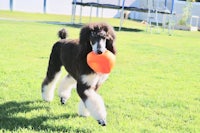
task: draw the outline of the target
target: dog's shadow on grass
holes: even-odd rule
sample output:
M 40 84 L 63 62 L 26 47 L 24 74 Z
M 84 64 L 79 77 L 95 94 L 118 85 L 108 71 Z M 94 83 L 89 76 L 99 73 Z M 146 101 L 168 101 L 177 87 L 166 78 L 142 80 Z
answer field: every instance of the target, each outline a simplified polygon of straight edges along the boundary
M 61 118 L 67 119 L 68 118 L 78 117 L 78 115 L 76 114 L 65 114 L 60 116 L 46 115 L 42 116 L 44 115 L 39 116 L 37 115 L 34 117 L 28 118 L 30 117 L 28 114 L 29 112 L 34 111 L 49 110 L 49 108 L 41 105 L 40 103 L 38 106 L 34 105 L 34 106 L 30 104 L 34 104 L 36 102 L 43 102 L 41 101 L 31 101 L 19 102 L 12 101 L 1 104 L 0 105 L 0 130 L 4 131 L 2 132 L 10 131 L 10 132 L 18 130 L 25 129 L 37 131 L 52 132 L 56 131 L 59 132 L 69 132 L 73 131 L 82 132 L 92 132 L 87 129 L 83 129 L 79 128 L 75 129 L 73 127 L 57 126 L 46 124 L 44 123 L 48 120 L 53 120 L 51 121 L 58 120 Z M 27 117 L 26 115 L 27 113 Z

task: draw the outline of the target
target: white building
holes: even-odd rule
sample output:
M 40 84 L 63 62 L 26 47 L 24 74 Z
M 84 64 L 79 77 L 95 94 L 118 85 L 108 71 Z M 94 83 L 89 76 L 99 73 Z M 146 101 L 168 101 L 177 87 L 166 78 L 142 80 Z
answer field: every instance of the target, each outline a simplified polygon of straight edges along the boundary
M 13 1 L 12 10 L 15 11 L 30 12 L 39 13 L 43 13 L 44 11 L 44 0 L 0 0 L 0 10 L 10 10 L 10 1 Z M 72 0 L 45 0 L 47 1 L 46 6 L 46 13 L 55 14 L 62 14 L 71 15 L 72 11 Z M 126 4 L 129 5 L 138 7 L 143 8 L 147 8 L 147 1 L 149 1 L 148 6 L 149 5 L 152 8 L 164 8 L 165 6 L 165 0 L 126 0 Z M 186 2 L 182 1 L 175 0 L 174 7 L 174 11 L 178 17 L 179 16 L 184 13 L 183 12 L 183 8 L 186 4 Z M 147 16 L 147 13 L 133 11 L 129 14 L 131 19 L 142 20 L 146 20 Z M 103 17 L 119 17 L 119 12 L 118 10 L 110 9 L 103 9 Z M 193 2 L 192 5 L 192 9 L 191 14 L 194 16 L 199 16 L 200 18 L 200 2 Z M 90 14 L 90 7 L 83 7 L 82 10 L 82 15 L 85 16 L 89 16 Z M 101 11 L 98 11 L 102 9 L 93 8 L 92 16 L 97 16 L 97 10 L 100 15 Z M 172 4 L 171 3 L 172 0 L 167 0 L 167 8 L 170 10 Z M 77 5 L 77 9 L 76 11 L 77 15 L 79 14 L 80 10 L 80 9 Z M 161 21 L 162 15 L 160 14 L 158 15 L 159 21 L 160 23 Z M 98 0 L 101 1 L 107 1 L 108 3 L 108 0 Z M 150 1 L 154 1 L 153 5 Z M 198 26 L 200 27 L 200 20 Z M 116 0 L 116 3 L 118 3 L 118 0 Z

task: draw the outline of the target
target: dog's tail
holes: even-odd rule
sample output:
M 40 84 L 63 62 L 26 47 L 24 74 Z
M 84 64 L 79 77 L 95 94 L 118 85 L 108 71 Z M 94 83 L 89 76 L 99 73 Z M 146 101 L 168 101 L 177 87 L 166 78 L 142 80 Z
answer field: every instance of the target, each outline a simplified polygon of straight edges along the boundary
M 58 37 L 62 39 L 66 39 L 68 37 L 68 33 L 67 32 L 64 28 L 62 29 L 58 32 Z

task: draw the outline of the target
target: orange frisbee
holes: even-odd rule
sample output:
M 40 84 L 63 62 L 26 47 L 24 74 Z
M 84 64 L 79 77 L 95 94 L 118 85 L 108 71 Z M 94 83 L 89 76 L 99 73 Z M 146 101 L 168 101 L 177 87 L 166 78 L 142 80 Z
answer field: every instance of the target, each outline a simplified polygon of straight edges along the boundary
M 96 54 L 92 51 L 93 52 L 88 53 L 87 58 L 87 63 L 91 69 L 92 69 L 96 72 L 103 73 L 110 73 L 113 67 L 114 67 L 115 61 L 115 55 L 111 52 L 107 50 L 104 53 L 100 54 Z

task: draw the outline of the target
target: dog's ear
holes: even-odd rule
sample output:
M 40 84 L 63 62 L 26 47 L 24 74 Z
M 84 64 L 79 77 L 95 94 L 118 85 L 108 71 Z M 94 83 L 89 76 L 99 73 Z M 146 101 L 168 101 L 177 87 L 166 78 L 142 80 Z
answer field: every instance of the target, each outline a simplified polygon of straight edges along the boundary
M 80 32 L 80 36 L 79 41 L 80 39 L 80 44 L 88 43 L 86 42 L 89 41 L 90 34 L 91 30 L 89 26 L 90 25 L 86 25 L 83 27 L 82 28 Z
M 108 27 L 107 35 L 106 40 L 107 38 L 106 43 L 106 48 L 114 54 L 116 54 L 116 50 L 115 41 L 116 37 L 115 32 L 113 28 L 114 27 L 108 26 L 107 29 Z
M 80 32 L 79 43 L 81 46 L 81 51 L 82 49 L 81 53 L 85 55 L 91 51 L 92 51 L 92 49 L 90 45 L 89 46 L 90 42 L 90 39 L 91 29 L 90 25 L 87 25 L 83 26 Z

